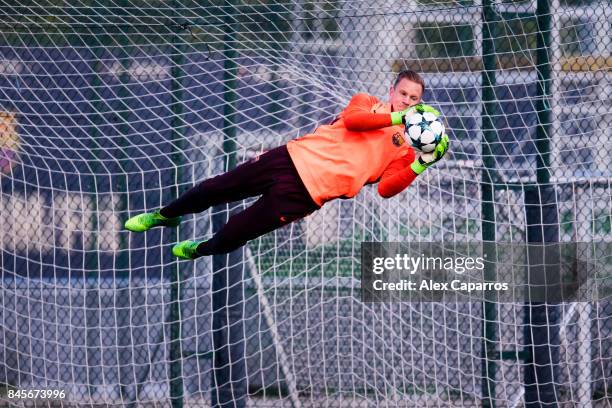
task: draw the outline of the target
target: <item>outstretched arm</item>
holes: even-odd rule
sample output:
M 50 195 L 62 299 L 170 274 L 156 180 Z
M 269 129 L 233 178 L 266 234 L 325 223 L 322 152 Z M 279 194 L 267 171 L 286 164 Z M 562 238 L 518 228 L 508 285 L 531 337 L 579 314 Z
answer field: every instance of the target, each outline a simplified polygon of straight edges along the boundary
M 409 153 L 402 157 L 391 162 L 387 168 L 385 169 L 378 185 L 378 193 L 384 198 L 389 198 L 399 193 L 408 187 L 415 179 L 418 175 L 410 168 L 411 164 L 415 159 L 415 153 L 411 148 Z
M 351 131 L 365 131 L 374 130 L 395 125 L 402 125 L 406 123 L 406 117 L 416 112 L 422 113 L 429 112 L 439 115 L 438 111 L 428 105 L 420 104 L 413 106 L 403 111 L 386 113 L 377 113 L 373 107 L 380 103 L 376 98 L 363 93 L 358 93 L 352 98 L 342 115 L 346 128 Z
M 360 93 L 353 96 L 347 107 L 344 111 L 342 115 L 346 128 L 351 131 L 368 131 L 387 127 L 392 125 L 391 113 L 377 113 L 372 111 L 372 108 L 380 102 L 374 97 L 363 93 Z
M 364 93 L 357 93 L 351 100 L 342 114 L 342 118 L 347 129 L 356 132 L 363 132 L 365 131 L 379 129 L 397 124 L 392 122 L 392 114 L 388 113 L 377 113 L 375 107 L 382 104 L 374 97 Z M 400 123 L 401 125 L 401 116 Z
M 381 196 L 385 198 L 389 198 L 399 193 L 409 186 L 415 179 L 420 174 L 432 165 L 441 160 L 448 150 L 449 144 L 448 136 L 445 134 L 432 153 L 423 153 L 416 157 L 413 149 L 410 149 L 409 153 L 402 157 L 391 162 L 381 177 L 378 187 L 378 191 Z

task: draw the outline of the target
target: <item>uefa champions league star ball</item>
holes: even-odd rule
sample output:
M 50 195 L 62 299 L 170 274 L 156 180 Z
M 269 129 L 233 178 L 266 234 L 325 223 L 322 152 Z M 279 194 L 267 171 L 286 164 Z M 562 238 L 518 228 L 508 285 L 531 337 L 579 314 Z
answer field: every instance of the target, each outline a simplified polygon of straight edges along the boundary
M 441 121 L 432 113 L 428 112 L 421 113 L 415 113 L 409 117 L 408 121 L 406 124 L 405 133 L 410 140 L 413 147 L 418 151 L 428 153 L 432 152 L 441 139 L 445 131 L 445 128 Z

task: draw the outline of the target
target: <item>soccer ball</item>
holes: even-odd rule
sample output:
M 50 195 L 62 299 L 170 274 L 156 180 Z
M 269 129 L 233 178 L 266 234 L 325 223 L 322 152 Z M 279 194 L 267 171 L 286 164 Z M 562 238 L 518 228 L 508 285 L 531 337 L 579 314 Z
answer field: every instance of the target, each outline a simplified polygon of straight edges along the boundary
M 405 130 L 406 135 L 410 140 L 414 148 L 418 151 L 426 153 L 432 152 L 441 139 L 445 132 L 445 128 L 441 121 L 437 119 L 436 115 L 430 112 L 425 112 L 423 113 L 413 113 L 408 119 Z

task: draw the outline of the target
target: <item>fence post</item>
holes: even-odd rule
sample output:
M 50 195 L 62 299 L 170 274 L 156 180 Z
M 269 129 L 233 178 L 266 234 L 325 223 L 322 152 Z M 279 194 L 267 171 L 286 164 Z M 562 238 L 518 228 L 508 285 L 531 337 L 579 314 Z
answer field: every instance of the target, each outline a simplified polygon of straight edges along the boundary
M 244 248 L 240 248 L 227 255 L 213 255 L 212 299 L 213 307 L 213 370 L 211 403 L 213 407 L 238 408 L 246 406 L 247 392 L 246 366 L 243 311 L 244 307 Z M 235 103 L 237 98 L 236 85 L 238 71 L 236 62 L 237 54 L 235 50 L 235 15 L 227 13 L 223 17 L 225 33 L 223 54 L 224 58 L 223 81 L 224 86 L 223 125 L 224 139 L 223 143 L 224 163 L 223 171 L 228 171 L 236 167 L 236 112 Z M 225 205 L 213 207 L 213 232 L 217 231 L 225 224 L 228 214 Z M 228 6 L 234 6 L 236 1 L 230 0 Z
M 497 20 L 494 1 L 490 0 L 483 0 L 482 22 L 483 28 L 482 51 L 482 60 L 483 64 L 481 97 L 482 101 L 482 141 L 481 145 L 483 166 L 481 181 L 481 194 L 482 230 L 481 235 L 485 252 L 494 246 L 496 238 L 493 174 L 495 170 L 495 163 L 491 147 L 496 135 L 493 119 L 497 110 L 497 105 L 495 101 L 496 69 L 495 43 Z M 482 342 L 482 382 L 481 386 L 483 407 L 491 408 L 495 406 L 495 378 L 497 353 L 496 348 L 497 332 L 496 334 L 497 306 L 493 300 L 485 299 L 483 303 Z M 484 275 L 487 280 L 494 281 L 496 273 L 495 252 L 490 250 L 485 259 Z
M 551 63 L 549 54 L 551 45 L 551 20 L 549 0 L 537 0 L 536 17 L 538 27 L 536 59 L 537 82 L 536 111 L 538 119 L 535 144 L 537 149 L 536 162 L 536 185 L 525 187 L 525 197 L 527 232 L 527 244 L 545 244 L 559 241 L 559 222 L 555 188 L 550 183 L 550 149 L 551 111 L 550 95 L 551 83 Z M 525 344 L 528 356 L 524 370 L 525 386 L 525 407 L 557 406 L 557 399 L 555 383 L 557 378 L 556 372 L 559 362 L 559 306 L 540 302 L 528 302 L 525 307 Z M 531 275 L 546 268 L 539 268 L 528 265 L 528 284 Z

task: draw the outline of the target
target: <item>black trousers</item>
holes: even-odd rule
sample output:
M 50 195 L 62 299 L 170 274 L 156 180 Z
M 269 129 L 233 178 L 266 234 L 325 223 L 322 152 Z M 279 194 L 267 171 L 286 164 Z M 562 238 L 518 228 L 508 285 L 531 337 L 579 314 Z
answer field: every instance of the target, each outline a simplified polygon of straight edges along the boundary
M 308 215 L 320 208 L 311 197 L 299 176 L 285 145 L 266 152 L 226 173 L 203 181 L 160 210 L 162 216 L 175 217 L 204 211 L 212 206 L 240 200 L 250 197 L 261 196 L 256 202 L 243 211 L 230 217 L 227 223 L 209 240 L 199 245 L 198 252 L 202 255 L 208 255 L 228 253 L 242 246 L 248 241 Z

